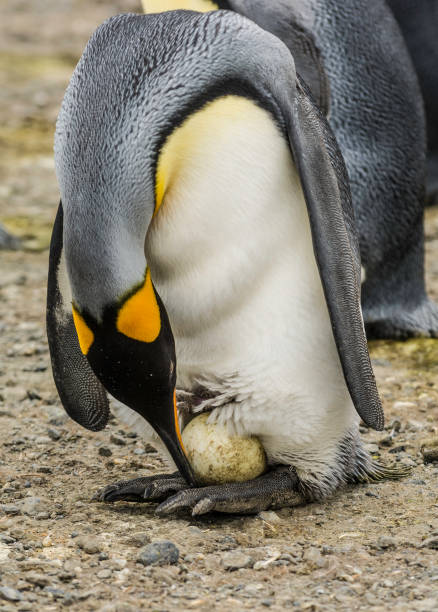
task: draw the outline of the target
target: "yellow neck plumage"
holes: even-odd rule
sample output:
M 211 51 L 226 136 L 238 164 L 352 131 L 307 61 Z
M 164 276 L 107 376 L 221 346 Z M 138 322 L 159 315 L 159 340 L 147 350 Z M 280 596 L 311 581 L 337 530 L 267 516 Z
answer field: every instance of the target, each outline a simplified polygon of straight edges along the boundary
M 156 13 L 180 9 L 191 10 L 201 12 L 206 12 L 218 9 L 218 5 L 211 0 L 142 0 L 143 11 L 146 13 Z

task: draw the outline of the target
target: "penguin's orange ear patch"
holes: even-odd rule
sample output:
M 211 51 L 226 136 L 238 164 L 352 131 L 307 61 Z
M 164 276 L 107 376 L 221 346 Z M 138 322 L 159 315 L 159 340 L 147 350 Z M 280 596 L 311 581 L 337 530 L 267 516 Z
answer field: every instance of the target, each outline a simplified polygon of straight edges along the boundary
M 147 269 L 145 281 L 141 288 L 124 302 L 118 313 L 116 325 L 119 332 L 132 339 L 149 343 L 155 341 L 159 334 L 161 329 L 161 320 L 160 311 L 151 279 L 149 269 Z
M 83 354 L 86 355 L 94 341 L 94 334 L 88 326 L 83 318 L 74 306 L 72 306 L 72 311 L 74 323 L 78 337 L 80 348 Z

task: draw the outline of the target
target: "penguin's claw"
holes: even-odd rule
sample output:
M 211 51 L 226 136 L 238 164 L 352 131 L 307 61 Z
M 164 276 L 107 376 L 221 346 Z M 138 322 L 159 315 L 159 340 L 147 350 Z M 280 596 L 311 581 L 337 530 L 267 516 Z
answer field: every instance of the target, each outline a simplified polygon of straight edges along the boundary
M 168 498 L 157 507 L 156 514 L 163 516 L 167 516 L 183 510 L 190 510 L 193 516 L 198 516 L 214 511 L 223 513 L 254 514 L 269 508 L 274 508 L 299 505 L 306 502 L 304 496 L 298 492 L 298 477 L 292 469 L 286 468 L 280 468 L 251 481 L 198 488 L 187 488 Z
M 172 495 L 184 490 L 188 487 L 187 483 L 183 477 L 176 474 L 166 478 L 152 481 L 145 489 L 143 493 L 144 501 L 161 501 L 166 499 L 170 495 Z
M 110 502 L 121 501 L 147 502 L 152 501 L 160 501 L 188 486 L 184 478 L 177 473 L 138 478 L 128 481 L 122 481 L 109 485 L 95 494 L 92 499 L 96 501 Z

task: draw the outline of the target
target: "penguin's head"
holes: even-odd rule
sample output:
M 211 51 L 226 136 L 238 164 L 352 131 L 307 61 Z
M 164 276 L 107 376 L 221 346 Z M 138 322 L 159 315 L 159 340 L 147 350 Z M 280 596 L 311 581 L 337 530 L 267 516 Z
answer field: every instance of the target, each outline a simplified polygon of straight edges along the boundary
M 176 366 L 174 341 L 166 311 L 152 283 L 149 269 L 147 269 L 143 283 L 119 300 L 105 307 L 102 318 L 98 320 L 88 312 L 73 305 L 73 318 L 81 350 L 99 380 L 111 395 L 143 416 L 152 426 L 166 445 L 177 466 L 188 481 L 194 485 L 194 477 L 181 440 L 175 394 Z

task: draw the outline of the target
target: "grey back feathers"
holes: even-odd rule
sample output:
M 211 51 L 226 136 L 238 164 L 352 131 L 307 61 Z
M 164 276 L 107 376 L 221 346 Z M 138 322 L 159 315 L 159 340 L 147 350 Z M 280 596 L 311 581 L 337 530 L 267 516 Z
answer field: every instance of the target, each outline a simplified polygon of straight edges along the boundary
M 303 3 L 300 7 L 296 2 L 292 3 L 288 0 L 276 0 L 268 2 L 264 0 L 228 0 L 230 8 L 250 19 L 282 40 L 292 52 L 298 73 L 302 77 L 309 88 L 318 106 L 324 114 L 328 114 L 330 103 L 330 89 L 329 80 L 324 67 L 320 51 L 311 29 L 313 22 L 313 16 Z

